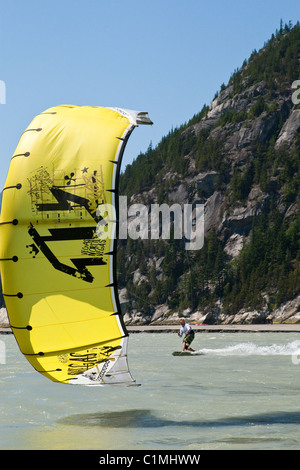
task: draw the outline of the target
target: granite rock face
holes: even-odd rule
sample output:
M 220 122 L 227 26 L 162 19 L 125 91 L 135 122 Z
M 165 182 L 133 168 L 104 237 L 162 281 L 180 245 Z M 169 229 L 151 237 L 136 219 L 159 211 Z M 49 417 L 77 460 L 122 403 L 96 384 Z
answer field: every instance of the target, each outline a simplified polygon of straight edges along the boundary
M 0 311 L 0 327 L 9 327 L 9 321 L 7 313 L 6 308 L 1 308 Z
M 254 222 L 261 216 L 268 212 L 270 205 L 276 205 L 279 213 L 287 220 L 295 220 L 299 211 L 300 198 L 298 193 L 291 198 L 285 185 L 280 166 L 270 172 L 263 184 L 251 184 L 247 190 L 242 187 L 242 197 L 237 197 L 234 193 L 232 181 L 236 175 L 247 183 L 247 174 L 254 170 L 258 158 L 264 159 L 256 149 L 263 148 L 265 152 L 268 146 L 275 152 L 285 151 L 284 158 L 289 158 L 296 140 L 300 138 L 300 109 L 292 101 L 292 81 L 286 80 L 273 86 L 266 80 L 260 80 L 246 87 L 247 65 L 240 75 L 242 84 L 238 92 L 230 82 L 210 104 L 202 118 L 182 131 L 182 140 L 192 137 L 196 140 L 205 135 L 204 143 L 208 141 L 218 143 L 223 160 L 221 167 L 197 170 L 197 148 L 188 149 L 183 158 L 189 162 L 188 172 L 181 178 L 171 170 L 165 172 L 163 181 L 168 193 L 167 201 L 183 206 L 191 202 L 204 204 L 205 218 L 205 236 L 215 229 L 230 263 L 234 263 L 250 240 Z M 181 315 L 196 322 L 211 323 L 245 323 L 284 322 L 300 322 L 299 297 L 287 300 L 275 308 L 272 304 L 272 288 L 269 292 L 261 294 L 265 301 L 263 307 L 255 310 L 243 309 L 228 315 L 223 314 L 222 298 L 214 305 L 201 310 L 189 309 L 177 311 L 167 307 L 167 303 L 154 306 L 152 314 L 148 314 L 146 322 L 176 322 Z M 136 324 L 145 319 L 143 312 L 129 307 L 126 318 L 128 324 Z M 149 204 L 158 201 L 159 187 L 152 187 L 146 196 Z M 163 273 L 158 268 L 157 279 L 163 279 Z M 133 200 L 140 200 L 142 194 L 134 194 Z

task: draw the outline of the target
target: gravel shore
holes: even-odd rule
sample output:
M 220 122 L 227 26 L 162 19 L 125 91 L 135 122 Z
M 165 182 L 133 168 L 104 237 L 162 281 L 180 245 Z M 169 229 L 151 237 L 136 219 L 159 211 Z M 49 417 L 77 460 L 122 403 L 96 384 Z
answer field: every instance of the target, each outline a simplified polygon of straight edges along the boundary
M 192 325 L 196 332 L 229 332 L 231 333 L 234 332 L 300 332 L 300 324 L 252 324 L 250 325 Z M 179 329 L 179 325 L 147 325 L 145 326 L 127 326 L 129 333 L 150 332 L 148 333 L 169 332 L 177 332 Z
M 193 325 L 193 327 L 198 333 L 213 332 L 230 332 L 228 333 L 237 332 L 300 332 L 300 324 L 286 324 L 262 324 L 240 325 Z M 134 326 L 127 326 L 128 333 L 173 333 L 179 331 L 179 325 L 138 325 Z M 0 327 L 0 334 L 11 334 L 12 332 L 11 328 L 7 327 Z

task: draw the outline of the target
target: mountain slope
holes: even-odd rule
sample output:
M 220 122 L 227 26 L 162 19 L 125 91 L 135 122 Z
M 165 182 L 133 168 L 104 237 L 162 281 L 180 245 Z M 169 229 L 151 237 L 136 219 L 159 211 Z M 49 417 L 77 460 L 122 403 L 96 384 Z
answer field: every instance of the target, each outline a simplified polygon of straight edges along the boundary
M 120 241 L 119 262 L 119 283 L 127 302 L 127 321 L 151 322 L 158 318 L 166 320 L 172 315 L 194 314 L 193 318 L 205 318 L 205 321 L 231 321 L 238 312 L 257 310 L 256 321 L 264 321 L 268 317 L 274 316 L 282 303 L 299 296 L 300 274 L 299 234 L 300 230 L 299 199 L 300 107 L 292 101 L 292 83 L 300 77 L 300 24 L 293 27 L 285 25 L 272 37 L 261 51 L 255 52 L 231 78 L 227 86 L 222 85 L 221 90 L 209 106 L 204 106 L 201 112 L 179 128 L 171 131 L 154 149 L 150 146 L 147 152 L 138 156 L 132 165 L 128 166 L 121 178 L 121 193 L 130 196 L 131 202 L 154 203 L 205 203 L 205 242 L 202 250 L 186 252 L 180 240 L 134 240 Z

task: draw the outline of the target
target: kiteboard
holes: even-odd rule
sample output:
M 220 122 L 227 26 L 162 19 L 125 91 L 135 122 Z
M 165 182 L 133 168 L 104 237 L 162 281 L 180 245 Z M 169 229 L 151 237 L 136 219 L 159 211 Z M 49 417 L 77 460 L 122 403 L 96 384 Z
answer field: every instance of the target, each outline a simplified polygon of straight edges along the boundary
M 193 351 L 195 352 L 189 351 L 183 351 L 185 352 L 179 351 L 175 351 L 171 354 L 174 356 L 189 356 L 200 355 L 204 355 L 204 353 L 203 352 Z

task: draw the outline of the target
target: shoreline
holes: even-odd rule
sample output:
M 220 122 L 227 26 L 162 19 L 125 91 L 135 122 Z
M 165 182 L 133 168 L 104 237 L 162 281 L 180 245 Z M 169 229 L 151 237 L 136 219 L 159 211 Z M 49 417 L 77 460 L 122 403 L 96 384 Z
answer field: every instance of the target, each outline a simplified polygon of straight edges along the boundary
M 295 324 L 283 323 L 281 324 L 256 324 L 242 325 L 238 324 L 230 325 L 192 325 L 194 329 L 197 333 L 224 333 L 226 332 L 231 333 L 236 332 L 240 333 L 243 332 L 247 333 L 252 332 L 278 332 L 282 333 L 295 332 L 300 332 L 300 323 Z M 128 333 L 175 333 L 180 329 L 179 325 L 130 325 L 126 326 Z M 10 327 L 0 327 L 0 334 L 12 334 L 12 331 Z
M 219 333 L 230 332 L 228 333 L 237 332 L 300 332 L 300 324 L 286 324 L 255 324 L 243 325 L 239 324 L 229 325 L 192 325 L 193 329 L 198 333 L 206 333 L 217 332 Z M 153 333 L 164 333 L 168 332 L 173 333 L 178 331 L 180 327 L 179 325 L 138 325 L 134 326 L 127 326 L 128 333 L 138 333 L 142 332 Z

